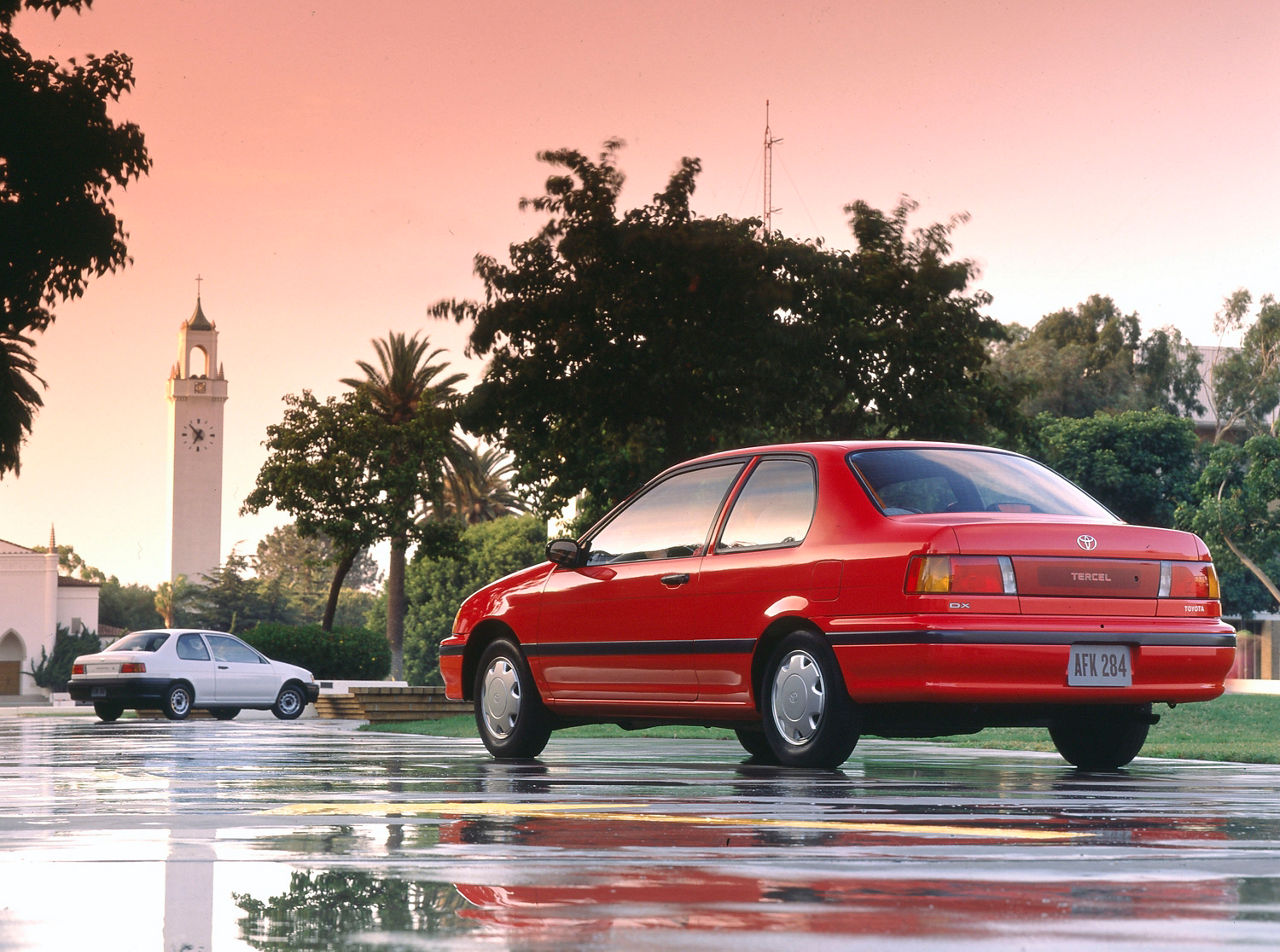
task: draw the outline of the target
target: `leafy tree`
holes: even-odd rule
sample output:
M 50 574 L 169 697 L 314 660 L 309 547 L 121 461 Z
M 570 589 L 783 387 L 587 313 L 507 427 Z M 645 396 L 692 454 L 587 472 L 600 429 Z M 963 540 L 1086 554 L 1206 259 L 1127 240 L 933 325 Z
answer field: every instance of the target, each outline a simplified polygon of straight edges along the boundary
M 156 590 L 137 584 L 121 585 L 117 577 L 111 576 L 102 585 L 99 591 L 99 626 L 110 626 L 128 631 L 143 630 L 162 626 L 164 622 L 156 607 Z
M 1193 422 L 1159 410 L 1126 412 L 1117 415 L 1097 414 L 1089 419 L 1054 418 L 1044 414 L 1039 419 L 1037 456 L 1086 490 L 1123 519 L 1134 524 L 1172 527 L 1177 507 L 1189 500 L 1195 482 L 1197 441 Z
M 267 428 L 268 457 L 240 511 L 256 512 L 270 505 L 295 517 L 298 534 L 306 538 L 325 537 L 334 546 L 333 571 L 321 627 L 332 629 L 343 584 L 358 556 L 380 538 L 380 525 L 375 513 L 380 503 L 376 473 L 383 450 L 383 426 L 366 397 L 353 393 L 319 402 L 309 390 L 300 396 L 286 395 L 283 421 Z
M 1250 574 L 1265 588 L 1265 596 L 1252 585 L 1243 587 L 1238 594 L 1224 584 L 1224 608 L 1245 614 L 1277 608 L 1280 597 L 1280 508 L 1275 501 L 1280 499 L 1280 438 L 1259 434 L 1241 445 L 1224 441 L 1212 446 L 1195 488 L 1195 501 L 1178 509 L 1179 526 L 1196 532 L 1207 542 L 1224 577 Z
M 253 579 L 248 576 L 248 559 L 233 550 L 222 565 L 202 577 L 202 584 L 190 586 L 184 599 L 183 612 L 187 624 L 235 633 L 265 621 L 284 621 L 279 604 L 270 604 L 264 600 Z
M 484 301 L 439 301 L 433 314 L 473 323 L 469 351 L 490 358 L 485 377 L 469 395 L 460 416 L 465 429 L 504 444 L 515 456 L 514 485 L 542 514 L 554 514 L 585 491 L 594 510 L 605 509 L 665 465 L 716 449 L 774 439 L 864 435 L 975 436 L 1010 420 L 1008 401 L 986 371 L 986 341 L 1000 334 L 999 325 L 979 314 L 988 297 L 964 293 L 975 270 L 970 262 L 948 261 L 950 225 L 905 233 L 912 203 L 905 201 L 889 216 L 860 203 L 848 207 L 859 251 L 845 254 L 775 235 L 760 237 L 758 221 L 696 217 L 689 207 L 701 163 L 686 157 L 663 190 L 643 207 L 620 213 L 617 204 L 624 178 L 615 161 L 621 143 L 611 141 L 595 161 L 572 149 L 543 153 L 539 158 L 555 168 L 542 195 L 520 204 L 547 217 L 537 234 L 511 248 L 508 265 L 481 254 L 474 265 L 485 286 Z
M 64 577 L 77 578 L 88 581 L 105 582 L 107 577 L 102 570 L 87 564 L 71 545 L 59 545 L 55 543 L 56 550 L 59 560 L 59 575 Z M 35 546 L 31 549 L 36 552 L 49 552 L 48 547 L 40 546 Z
M 1270 294 L 1262 297 L 1256 317 L 1246 330 L 1245 323 L 1253 297 L 1242 288 L 1230 295 L 1215 318 L 1215 329 L 1219 338 L 1219 346 L 1206 376 L 1210 379 L 1210 409 L 1216 421 L 1214 443 L 1219 442 L 1231 434 L 1242 432 L 1246 435 L 1265 433 L 1276 436 L 1280 418 L 1274 414 L 1280 402 L 1280 305 Z M 1241 347 L 1228 350 L 1221 346 L 1224 336 L 1244 329 Z
M 414 541 L 426 541 L 424 519 L 429 501 L 440 498 L 440 486 L 451 439 L 455 385 L 465 378 L 461 373 L 440 377 L 448 368 L 447 362 L 433 363 L 443 350 L 428 351 L 430 339 L 390 332 L 386 340 L 373 340 L 379 365 L 360 360 L 357 365 L 366 376 L 342 380 L 371 402 L 374 416 L 381 420 L 386 439 L 381 445 L 377 472 L 380 478 L 379 536 L 390 540 L 387 586 L 387 636 L 392 652 L 392 677 L 397 680 L 403 677 L 404 574 L 408 549 Z
M 449 634 L 453 620 L 462 601 L 470 594 L 489 582 L 517 570 L 543 561 L 546 540 L 546 524 L 532 515 L 504 517 L 470 526 L 462 533 L 458 555 L 433 559 L 415 559 L 408 567 L 406 577 L 407 610 L 405 624 L 405 674 L 411 684 L 440 684 L 439 664 L 439 643 Z
M 107 105 L 133 89 L 132 60 L 120 52 L 70 61 L 65 66 L 52 59 L 34 59 L 10 32 L 19 9 L 44 10 L 56 17 L 67 8 L 79 12 L 93 0 L 0 0 L 0 99 L 3 128 L 0 138 L 0 246 L 6 250 L 0 265 L 0 474 L 20 471 L 20 446 L 31 430 L 35 413 L 42 406 L 31 332 L 41 332 L 55 319 L 54 308 L 62 301 L 82 295 L 90 277 L 116 270 L 129 262 L 122 223 L 115 216 L 111 190 L 147 173 L 151 164 L 140 129 L 133 124 L 112 122 Z
M 1029 330 L 1015 325 L 1009 329 L 1010 343 L 996 351 L 997 367 L 1026 394 L 1021 409 L 1032 416 L 1045 412 L 1061 417 L 1086 418 L 1099 411 L 1113 412 L 1156 409 L 1178 414 L 1202 410 L 1197 397 L 1200 385 L 1199 355 L 1174 328 L 1158 329 L 1143 339 L 1137 313 L 1123 314 L 1110 297 L 1094 295 L 1074 309 L 1050 313 Z
M 295 523 L 275 529 L 258 543 L 256 555 L 252 561 L 261 594 L 270 601 L 282 600 L 289 614 L 305 620 L 320 620 L 327 606 L 329 589 L 336 562 L 342 557 L 331 540 L 323 534 L 303 536 Z M 354 589 L 378 583 L 380 575 L 377 565 L 365 550 L 357 554 L 342 581 L 343 589 Z

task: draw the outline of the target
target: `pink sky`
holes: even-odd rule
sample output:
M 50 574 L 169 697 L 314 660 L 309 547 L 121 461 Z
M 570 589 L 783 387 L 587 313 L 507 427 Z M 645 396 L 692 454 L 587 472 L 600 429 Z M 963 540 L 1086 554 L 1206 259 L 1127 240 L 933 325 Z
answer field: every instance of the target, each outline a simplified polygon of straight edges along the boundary
M 548 170 L 534 159 L 538 150 L 571 146 L 595 154 L 606 137 L 623 137 L 629 204 L 647 201 L 686 154 L 704 161 L 694 207 L 702 214 L 759 215 L 764 101 L 773 101 L 775 228 L 848 246 L 843 205 L 859 198 L 889 209 L 903 192 L 920 201 L 919 226 L 969 211 L 956 251 L 979 261 L 995 318 L 1024 323 L 1102 292 L 1150 326 L 1174 325 L 1197 342 L 1210 343 L 1213 312 L 1235 287 L 1280 294 L 1280 123 L 1280 5 L 1264 2 L 699 2 L 415 2 L 99 0 L 85 16 L 22 13 L 13 30 L 33 53 L 65 57 L 120 48 L 134 57 L 138 88 L 114 112 L 142 125 L 156 167 L 117 198 L 135 265 L 92 283 L 84 298 L 66 305 L 34 351 L 49 388 L 18 478 L 0 480 L 0 538 L 26 545 L 47 543 L 50 525 L 89 562 L 126 581 L 156 585 L 168 572 L 166 379 L 202 273 L 204 311 L 216 324 L 231 398 L 226 406 L 223 544 L 247 552 L 284 517 L 236 515 L 264 457 L 261 443 L 287 392 L 336 393 L 387 330 L 424 331 L 466 371 L 463 329 L 425 317 L 434 300 L 479 293 L 471 259 L 528 237 L 538 224 L 516 202 L 539 191 Z

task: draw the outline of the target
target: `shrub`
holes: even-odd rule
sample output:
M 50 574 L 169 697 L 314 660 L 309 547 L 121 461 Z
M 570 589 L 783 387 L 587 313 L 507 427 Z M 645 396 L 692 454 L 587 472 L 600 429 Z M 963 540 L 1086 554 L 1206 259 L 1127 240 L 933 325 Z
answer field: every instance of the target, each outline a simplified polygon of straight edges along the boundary
M 42 646 L 40 663 L 32 661 L 28 672 L 37 686 L 57 692 L 65 691 L 71 676 L 71 669 L 75 658 L 81 655 L 99 652 L 103 647 L 97 634 L 85 631 L 73 636 L 66 627 L 57 626 L 53 651 L 49 655 Z
M 273 659 L 295 664 L 308 669 L 317 680 L 382 680 L 389 674 L 391 660 L 390 649 L 384 634 L 361 628 L 344 628 L 326 631 L 318 625 L 293 626 L 277 623 L 262 623 L 243 634 L 243 639 Z

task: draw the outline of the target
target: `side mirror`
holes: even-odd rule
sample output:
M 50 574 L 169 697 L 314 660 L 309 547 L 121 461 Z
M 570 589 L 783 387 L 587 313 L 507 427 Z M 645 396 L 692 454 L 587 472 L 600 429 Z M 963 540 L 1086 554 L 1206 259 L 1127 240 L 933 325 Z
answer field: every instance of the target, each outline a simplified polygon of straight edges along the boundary
M 546 555 L 549 561 L 559 566 L 567 568 L 578 568 L 586 564 L 587 549 L 581 546 L 573 539 L 562 538 L 550 541 L 546 547 Z

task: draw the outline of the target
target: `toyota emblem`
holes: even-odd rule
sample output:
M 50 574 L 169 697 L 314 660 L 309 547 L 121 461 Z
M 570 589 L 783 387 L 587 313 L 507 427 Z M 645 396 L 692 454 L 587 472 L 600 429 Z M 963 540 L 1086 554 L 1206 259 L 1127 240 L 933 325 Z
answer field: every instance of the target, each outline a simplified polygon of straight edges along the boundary
M 1083 550 L 1088 551 L 1092 551 L 1097 548 L 1098 543 L 1095 537 L 1088 535 L 1079 535 L 1076 540 L 1079 547 Z

